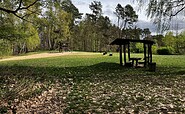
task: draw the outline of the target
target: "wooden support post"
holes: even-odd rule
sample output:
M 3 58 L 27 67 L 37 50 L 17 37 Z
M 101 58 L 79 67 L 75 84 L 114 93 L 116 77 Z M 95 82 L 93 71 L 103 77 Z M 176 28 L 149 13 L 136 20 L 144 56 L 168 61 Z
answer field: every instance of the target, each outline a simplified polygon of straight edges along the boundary
M 147 61 L 149 65 L 150 61 L 150 48 L 149 44 L 147 45 L 148 49 L 148 57 L 147 58 L 148 60 Z
M 120 65 L 123 66 L 122 57 L 122 45 L 119 45 L 120 58 Z
M 146 52 L 146 44 L 145 43 L 143 44 L 144 48 L 144 66 L 145 68 L 147 63 Z
M 124 44 L 124 66 L 126 63 L 126 44 Z
M 149 44 L 149 48 L 150 56 L 150 63 L 152 63 L 152 48 L 151 44 Z
M 128 43 L 128 59 L 130 62 L 130 43 Z

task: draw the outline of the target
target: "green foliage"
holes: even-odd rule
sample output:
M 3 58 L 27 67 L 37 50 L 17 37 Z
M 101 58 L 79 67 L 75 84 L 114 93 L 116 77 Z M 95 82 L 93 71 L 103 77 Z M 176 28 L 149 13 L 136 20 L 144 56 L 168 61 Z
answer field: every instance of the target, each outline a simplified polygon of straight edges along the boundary
M 11 41 L 13 41 L 21 39 L 25 37 L 26 35 L 25 33 L 20 30 L 20 26 L 17 22 L 15 25 L 15 19 L 13 17 L 10 19 L 9 19 L 11 16 L 12 15 L 6 17 L 2 18 L 1 17 L 0 24 L 0 39 L 5 39 Z
M 74 50 L 93 51 L 108 51 L 110 50 L 108 46 L 113 39 L 114 39 L 116 34 L 114 34 L 117 29 L 115 26 L 113 27 L 110 20 L 107 16 L 102 16 L 101 13 L 101 3 L 99 2 L 92 2 L 91 7 L 93 13 L 91 14 L 86 14 L 86 17 L 73 29 L 72 37 Z M 95 12 L 99 12 L 100 13 L 95 13 Z M 112 31 L 115 30 L 114 32 Z M 98 6 L 98 10 L 97 8 Z M 94 10 L 96 11 L 93 11 Z
M 169 55 L 174 54 L 175 51 L 174 50 L 172 47 L 162 47 L 157 49 L 157 54 L 162 55 Z
M 38 48 L 40 44 L 40 40 L 37 30 L 32 26 L 34 25 L 28 24 L 27 28 L 28 26 L 28 31 L 27 29 L 28 34 L 32 34 L 30 36 L 25 38 L 26 39 L 25 43 L 26 41 L 26 46 L 28 49 L 28 51 L 33 51 L 37 48 Z
M 89 6 L 89 7 L 92 11 L 94 16 L 96 16 L 96 18 L 97 18 L 102 15 L 102 5 L 100 1 L 95 1 L 91 2 L 91 4 Z
M 72 14 L 72 20 L 73 22 L 72 23 L 74 24 L 75 19 L 81 19 L 82 17 L 82 15 L 79 11 L 74 5 L 71 0 L 63 0 L 61 4 L 62 4 L 62 9 L 68 13 Z
M 10 41 L 6 40 L 0 39 L 0 57 L 3 56 L 7 56 L 12 54 L 12 46 Z
M 41 17 L 39 23 L 40 30 L 39 32 L 43 34 L 40 37 L 41 40 L 42 38 L 41 45 L 44 47 L 41 47 L 45 49 L 49 49 L 52 50 L 57 48 L 58 42 L 69 42 L 69 41 L 71 34 L 72 25 L 74 24 L 74 16 L 72 12 L 69 12 L 70 9 L 65 9 L 70 7 L 65 6 L 69 3 L 67 1 L 63 1 L 64 3 L 55 2 L 51 2 L 46 8 L 47 8 L 46 12 L 44 12 L 45 17 Z M 61 5 L 65 5 L 64 7 Z M 70 5 L 72 5 L 71 2 Z
M 153 54 L 157 54 L 157 47 L 158 46 L 154 45 L 152 47 L 152 52 Z
M 144 52 L 144 48 L 142 43 L 136 43 L 136 50 L 135 48 L 136 51 L 134 52 L 139 53 L 143 53 Z
M 163 41 L 164 37 L 163 35 L 162 35 L 156 35 L 152 36 L 152 37 L 158 47 L 166 46 L 165 45 Z
M 135 46 L 135 48 L 132 47 L 131 50 L 135 53 L 144 53 L 144 48 L 142 43 L 136 43 Z M 157 54 L 157 46 L 156 45 L 152 45 L 152 52 L 153 54 Z
M 124 7 L 123 8 L 121 4 L 117 4 L 116 9 L 115 7 L 116 11 L 116 15 L 118 18 L 118 25 L 120 28 L 122 29 L 120 30 L 124 29 L 122 30 L 126 29 L 127 25 L 131 27 L 133 24 L 133 23 L 138 21 L 138 16 L 131 5 L 128 4 Z M 122 22 L 121 24 L 120 23 L 120 18 Z M 120 27 L 119 25 L 123 25 L 121 26 Z
M 56 31 L 57 29 L 61 30 L 61 33 L 59 33 L 58 40 L 64 40 L 64 41 L 70 38 L 70 30 L 69 26 L 71 22 L 71 18 L 72 18 L 71 14 L 70 14 L 66 12 L 61 10 L 58 14 L 57 17 L 56 23 L 57 27 L 56 25 Z
M 173 47 L 174 49 L 175 45 L 175 38 L 173 34 L 173 32 L 168 32 L 167 34 L 166 32 L 165 38 L 164 36 L 163 41 L 166 46 Z
M 181 35 L 176 36 L 176 43 L 175 41 L 176 44 L 175 49 L 177 53 L 181 54 L 185 54 L 185 31 L 183 31 L 183 32 L 179 34 Z
M 154 39 L 155 39 L 158 46 L 159 47 L 170 47 L 173 49 L 169 49 L 167 50 L 172 50 L 173 53 L 181 54 L 185 54 L 185 44 L 184 46 L 185 42 L 185 36 L 184 32 L 183 32 L 176 36 L 173 35 L 173 32 L 167 32 L 165 36 L 164 37 L 162 36 L 155 36 Z
M 149 29 L 150 28 L 145 28 L 144 30 L 143 28 L 142 35 L 144 38 L 144 39 L 148 39 L 151 33 Z

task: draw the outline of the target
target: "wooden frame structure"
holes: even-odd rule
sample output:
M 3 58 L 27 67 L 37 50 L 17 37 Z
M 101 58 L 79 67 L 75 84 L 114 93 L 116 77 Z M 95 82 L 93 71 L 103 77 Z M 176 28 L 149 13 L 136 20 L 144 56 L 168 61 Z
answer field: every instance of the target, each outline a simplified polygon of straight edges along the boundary
M 120 38 L 116 39 L 112 42 L 111 41 L 110 45 L 119 45 L 120 61 L 120 65 L 123 66 L 122 51 L 124 54 L 124 65 L 126 66 L 127 64 L 126 49 L 128 49 L 128 59 L 130 62 L 131 58 L 133 61 L 134 59 L 130 57 L 130 44 L 131 42 L 142 43 L 144 48 L 144 65 L 145 67 L 151 63 L 152 63 L 152 45 L 156 42 L 149 40 L 143 40 L 127 39 L 118 39 Z M 137 58 L 135 58 L 135 59 L 137 63 L 139 59 Z

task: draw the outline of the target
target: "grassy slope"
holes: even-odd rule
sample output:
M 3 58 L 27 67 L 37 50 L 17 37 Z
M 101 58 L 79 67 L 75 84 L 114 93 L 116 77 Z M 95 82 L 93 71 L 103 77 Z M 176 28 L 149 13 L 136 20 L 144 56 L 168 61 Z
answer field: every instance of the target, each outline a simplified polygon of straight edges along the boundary
M 16 98 L 20 101 L 39 95 L 58 82 L 62 90 L 57 94 L 59 99 L 63 99 L 65 104 L 63 107 L 62 111 L 68 113 L 86 113 L 90 112 L 101 113 L 121 113 L 132 112 L 139 113 L 166 112 L 164 111 L 173 112 L 185 112 L 185 76 L 184 78 L 185 70 L 185 56 L 161 56 L 155 55 L 154 60 L 157 64 L 157 72 L 149 72 L 144 69 L 138 68 L 139 69 L 120 67 L 119 64 L 118 54 L 115 54 L 111 57 L 105 56 L 99 55 L 79 55 L 67 56 L 39 59 L 28 60 L 20 61 L 0 62 L 0 101 L 4 103 L 10 101 L 14 103 Z M 138 53 L 133 56 L 143 56 Z

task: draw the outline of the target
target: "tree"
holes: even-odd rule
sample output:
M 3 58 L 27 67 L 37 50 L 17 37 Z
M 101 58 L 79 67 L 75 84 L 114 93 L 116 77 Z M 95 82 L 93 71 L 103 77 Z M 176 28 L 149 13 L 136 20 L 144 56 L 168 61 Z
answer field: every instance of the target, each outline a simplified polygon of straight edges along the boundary
M 119 33 L 119 37 L 121 37 L 121 33 L 120 20 L 122 18 L 124 18 L 124 8 L 120 5 L 122 4 L 118 4 L 116 7 L 116 11 L 115 14 L 118 18 L 118 27 L 120 28 Z
M 74 5 L 71 1 L 72 0 L 63 0 L 61 4 L 62 9 L 68 13 L 71 13 L 72 15 L 72 20 L 74 21 L 76 19 L 81 19 L 83 14 L 79 12 L 79 11 Z
M 100 50 L 100 41 L 101 43 L 100 39 L 102 38 L 100 31 L 101 27 L 100 22 L 102 18 L 102 6 L 101 2 L 97 1 L 93 1 L 89 6 L 90 10 L 91 8 L 92 14 L 86 14 L 87 18 L 86 18 L 87 20 L 86 21 L 92 26 L 94 27 L 90 27 L 93 29 L 90 30 L 92 35 L 92 39 L 89 41 L 93 44 L 91 45 L 95 48 L 92 50 L 96 51 Z
M 60 42 L 64 41 L 69 40 L 70 36 L 70 28 L 69 30 L 70 25 L 72 22 L 72 14 L 67 12 L 63 10 L 61 2 L 51 2 L 53 1 L 49 2 L 48 3 L 47 7 L 45 7 L 45 11 L 46 10 L 43 14 L 43 15 L 39 20 L 38 25 L 39 23 L 39 30 L 41 34 L 41 42 L 42 48 L 47 49 L 53 50 L 53 49 L 57 48 L 57 44 Z
M 132 27 L 133 23 L 138 21 L 138 16 L 131 5 L 129 5 L 129 4 L 124 7 L 121 6 L 121 4 L 118 4 L 116 7 L 116 11 L 115 13 L 118 18 L 118 26 L 119 26 L 121 30 L 125 30 L 127 26 L 130 27 Z M 121 32 L 120 30 L 120 35 L 118 36 L 123 37 L 121 36 Z M 121 21 L 123 22 L 120 22 Z
M 13 54 L 11 53 L 18 54 L 24 52 L 28 52 L 29 50 L 33 51 L 36 47 L 40 43 L 36 27 L 32 24 L 25 21 L 23 20 L 25 19 L 26 21 L 27 17 L 25 17 L 22 19 L 17 18 L 13 13 L 7 13 L 4 9 L 0 11 L 0 37 L 1 43 L 5 43 L 2 45 L 1 44 L 1 49 L 7 49 L 2 53 L 7 52 L 9 53 L 7 54 Z M 6 7 L 9 10 L 13 9 L 18 2 L 19 4 L 19 1 L 8 0 L 4 1 L 1 0 L 0 2 L 0 6 Z M 36 9 L 36 5 L 32 5 L 34 6 L 30 6 L 29 9 L 30 11 L 26 10 L 24 10 L 24 15 L 25 14 L 29 13 L 32 9 L 32 11 Z M 16 6 L 22 8 L 26 6 L 27 2 L 29 5 L 29 1 L 22 1 L 21 6 Z M 32 14 L 34 15 L 30 16 L 30 19 L 35 19 L 36 14 Z M 22 15 L 23 15 L 23 13 L 20 12 L 23 10 L 16 12 L 18 13 Z M 3 51 L 1 50 L 0 50 L 1 52 Z M 24 2 L 24 6 L 23 4 Z
M 102 50 L 106 51 L 106 47 L 110 44 L 110 38 L 109 40 L 110 36 L 109 31 L 111 24 L 110 20 L 106 15 L 105 17 L 101 16 L 100 16 L 98 20 L 97 25 L 98 26 L 97 29 L 99 31 L 98 34 L 100 36 L 99 41 L 100 41 L 99 46 L 99 51 L 103 51 Z
M 167 32 L 164 38 L 163 37 L 163 41 L 165 45 L 166 46 L 171 47 L 175 49 L 175 35 L 174 37 L 173 32 Z
M 142 32 L 143 36 L 144 39 L 148 39 L 149 40 L 151 32 L 150 32 L 149 28 L 145 28 L 145 30 L 144 28 Z
M 20 23 L 20 26 L 19 31 L 23 32 L 22 33 L 24 32 L 26 34 L 25 37 L 24 37 L 20 39 L 18 39 L 12 42 L 13 46 L 13 54 L 15 55 L 23 53 L 26 53 L 30 51 L 34 51 L 35 49 L 39 47 L 40 43 L 40 41 L 37 30 L 36 29 L 31 23 Z
M 75 20 L 81 18 L 81 13 L 79 13 L 78 9 L 72 4 L 71 0 L 0 0 L 0 37 L 1 43 L 5 42 L 10 44 L 13 48 L 10 49 L 14 50 L 15 54 L 18 54 L 23 52 L 32 51 L 36 48 L 38 48 L 38 43 L 39 45 L 41 41 L 41 46 L 45 49 L 56 49 L 57 47 L 58 42 L 61 42 L 66 41 L 70 43 L 71 41 L 71 34 L 73 31 L 73 27 L 76 26 Z M 1 49 L 5 49 L 6 48 L 2 47 Z M 4 45 L 2 46 L 7 46 L 8 45 Z
M 164 46 L 165 45 L 163 41 L 164 37 L 163 35 L 159 34 L 160 35 L 156 35 L 152 36 L 152 37 L 156 43 L 159 48 Z
M 74 48 L 75 50 L 92 51 L 107 51 L 108 44 L 112 41 L 111 38 L 115 37 L 114 36 L 117 31 L 115 28 L 117 29 L 117 27 L 114 28 L 114 29 L 110 29 L 113 28 L 109 17 L 105 16 L 102 15 L 102 7 L 101 2 L 95 1 L 93 1 L 89 6 L 90 9 L 92 9 L 92 13 L 86 15 L 82 21 L 79 24 L 75 25 L 73 36 Z M 113 32 L 110 30 L 116 30 Z
M 10 41 L 2 39 L 0 39 L 0 57 L 3 56 L 7 55 L 11 55 L 12 53 L 12 46 L 10 42 Z
M 92 11 L 94 16 L 95 15 L 96 17 L 100 17 L 102 14 L 102 5 L 100 1 L 95 1 L 91 2 L 91 4 L 89 6 L 89 7 Z
M 61 3 L 62 10 L 63 10 L 68 13 L 72 15 L 70 26 L 70 29 L 71 31 L 76 23 L 76 20 L 81 19 L 83 14 L 79 12 L 79 11 L 74 5 L 71 0 L 63 0 Z

